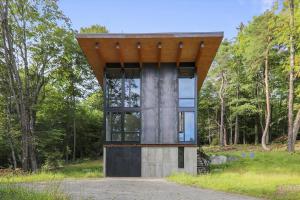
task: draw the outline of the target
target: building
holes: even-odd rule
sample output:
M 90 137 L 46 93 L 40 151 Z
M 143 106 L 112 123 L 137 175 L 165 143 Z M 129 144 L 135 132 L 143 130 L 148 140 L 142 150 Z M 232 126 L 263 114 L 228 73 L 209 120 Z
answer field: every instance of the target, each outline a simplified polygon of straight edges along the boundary
M 197 95 L 199 91 L 223 37 L 223 33 L 160 33 L 156 34 L 78 34 L 77 39 L 100 84 L 105 90 L 105 118 L 106 136 L 104 148 L 104 176 L 147 177 L 162 177 L 167 176 L 174 172 L 186 172 L 192 174 L 197 174 Z

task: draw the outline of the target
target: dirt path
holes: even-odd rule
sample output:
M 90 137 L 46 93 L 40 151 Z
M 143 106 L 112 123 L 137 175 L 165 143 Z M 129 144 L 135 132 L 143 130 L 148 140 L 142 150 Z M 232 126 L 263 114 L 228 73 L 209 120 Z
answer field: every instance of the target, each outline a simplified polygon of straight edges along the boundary
M 74 199 L 81 199 L 122 200 L 255 200 L 255 198 L 215 191 L 180 185 L 178 184 L 169 182 L 163 179 L 128 178 L 104 178 L 102 179 L 66 180 L 58 182 L 49 182 L 22 184 L 27 187 L 40 190 L 50 190 L 54 187 L 70 195 Z

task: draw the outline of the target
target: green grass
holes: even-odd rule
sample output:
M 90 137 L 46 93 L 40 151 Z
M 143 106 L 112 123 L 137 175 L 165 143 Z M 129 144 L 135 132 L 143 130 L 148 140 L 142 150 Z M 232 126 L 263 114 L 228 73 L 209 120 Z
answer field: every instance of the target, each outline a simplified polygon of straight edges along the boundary
M 67 178 L 96 178 L 103 177 L 102 170 L 102 161 L 98 160 L 93 161 L 83 161 L 71 164 L 65 165 L 64 167 L 54 170 L 42 171 L 35 173 L 25 173 L 17 172 L 19 173 L 12 172 L 0 174 L 0 199 L 3 200 L 59 200 L 67 200 L 70 198 L 59 191 L 58 192 L 58 187 L 51 188 L 44 191 L 34 191 L 31 189 L 23 187 L 17 185 L 17 183 L 28 182 L 48 181 L 48 182 L 60 180 Z
M 10 183 L 29 182 L 46 181 L 50 181 L 61 180 L 67 178 L 96 178 L 103 177 L 102 168 L 102 162 L 99 160 L 95 160 L 93 161 L 88 161 L 80 162 L 72 164 L 65 165 L 64 167 L 54 170 L 42 171 L 35 173 L 27 173 L 29 174 L 18 173 L 16 174 L 12 172 L 11 173 L 3 174 L 0 175 L 0 183 Z
M 242 194 L 271 199 L 282 200 L 293 200 L 300 199 L 300 153 L 290 154 L 284 151 L 278 149 L 270 152 L 262 152 L 255 148 L 251 147 L 245 148 L 235 150 L 223 151 L 215 151 L 215 149 L 206 149 L 206 152 L 217 155 L 229 155 L 238 157 L 238 160 L 227 164 L 216 166 L 212 166 L 211 173 L 207 175 L 192 176 L 184 174 L 175 174 L 169 177 L 168 179 L 179 183 L 217 190 Z M 249 154 L 249 150 L 255 154 L 255 158 L 250 158 Z M 242 153 L 246 153 L 247 157 L 242 159 Z
M 46 191 L 40 192 L 31 190 L 27 188 L 24 188 L 17 186 L 9 184 L 1 184 L 0 187 L 0 199 L 3 200 L 67 200 L 71 199 L 67 196 L 61 193 L 56 190 L 50 191 Z

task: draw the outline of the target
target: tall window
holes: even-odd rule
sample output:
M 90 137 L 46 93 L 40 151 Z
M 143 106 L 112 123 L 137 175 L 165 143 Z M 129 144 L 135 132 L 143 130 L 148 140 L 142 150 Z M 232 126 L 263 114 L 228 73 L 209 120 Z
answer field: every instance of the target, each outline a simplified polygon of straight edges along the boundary
M 135 142 L 135 143 L 140 141 L 140 126 L 141 122 L 140 111 L 140 72 L 139 68 L 127 68 L 123 69 L 117 68 L 106 68 L 106 100 L 106 105 L 105 109 L 106 113 L 106 141 L 115 142 Z
M 178 120 L 178 139 L 180 143 L 195 143 L 196 128 L 196 120 L 195 116 L 196 106 L 195 107 L 196 99 L 196 90 L 195 83 L 194 68 L 186 67 L 187 68 L 183 67 L 179 69 L 178 74 L 178 84 L 179 92 L 178 90 L 179 98 L 179 104 L 178 109 L 179 107 Z

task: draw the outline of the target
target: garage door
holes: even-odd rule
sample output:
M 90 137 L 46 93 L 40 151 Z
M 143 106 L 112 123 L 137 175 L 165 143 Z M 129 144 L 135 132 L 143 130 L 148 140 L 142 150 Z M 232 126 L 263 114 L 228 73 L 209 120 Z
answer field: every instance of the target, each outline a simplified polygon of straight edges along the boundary
M 140 177 L 141 175 L 141 148 L 139 147 L 107 147 L 106 150 L 106 176 L 111 177 Z

